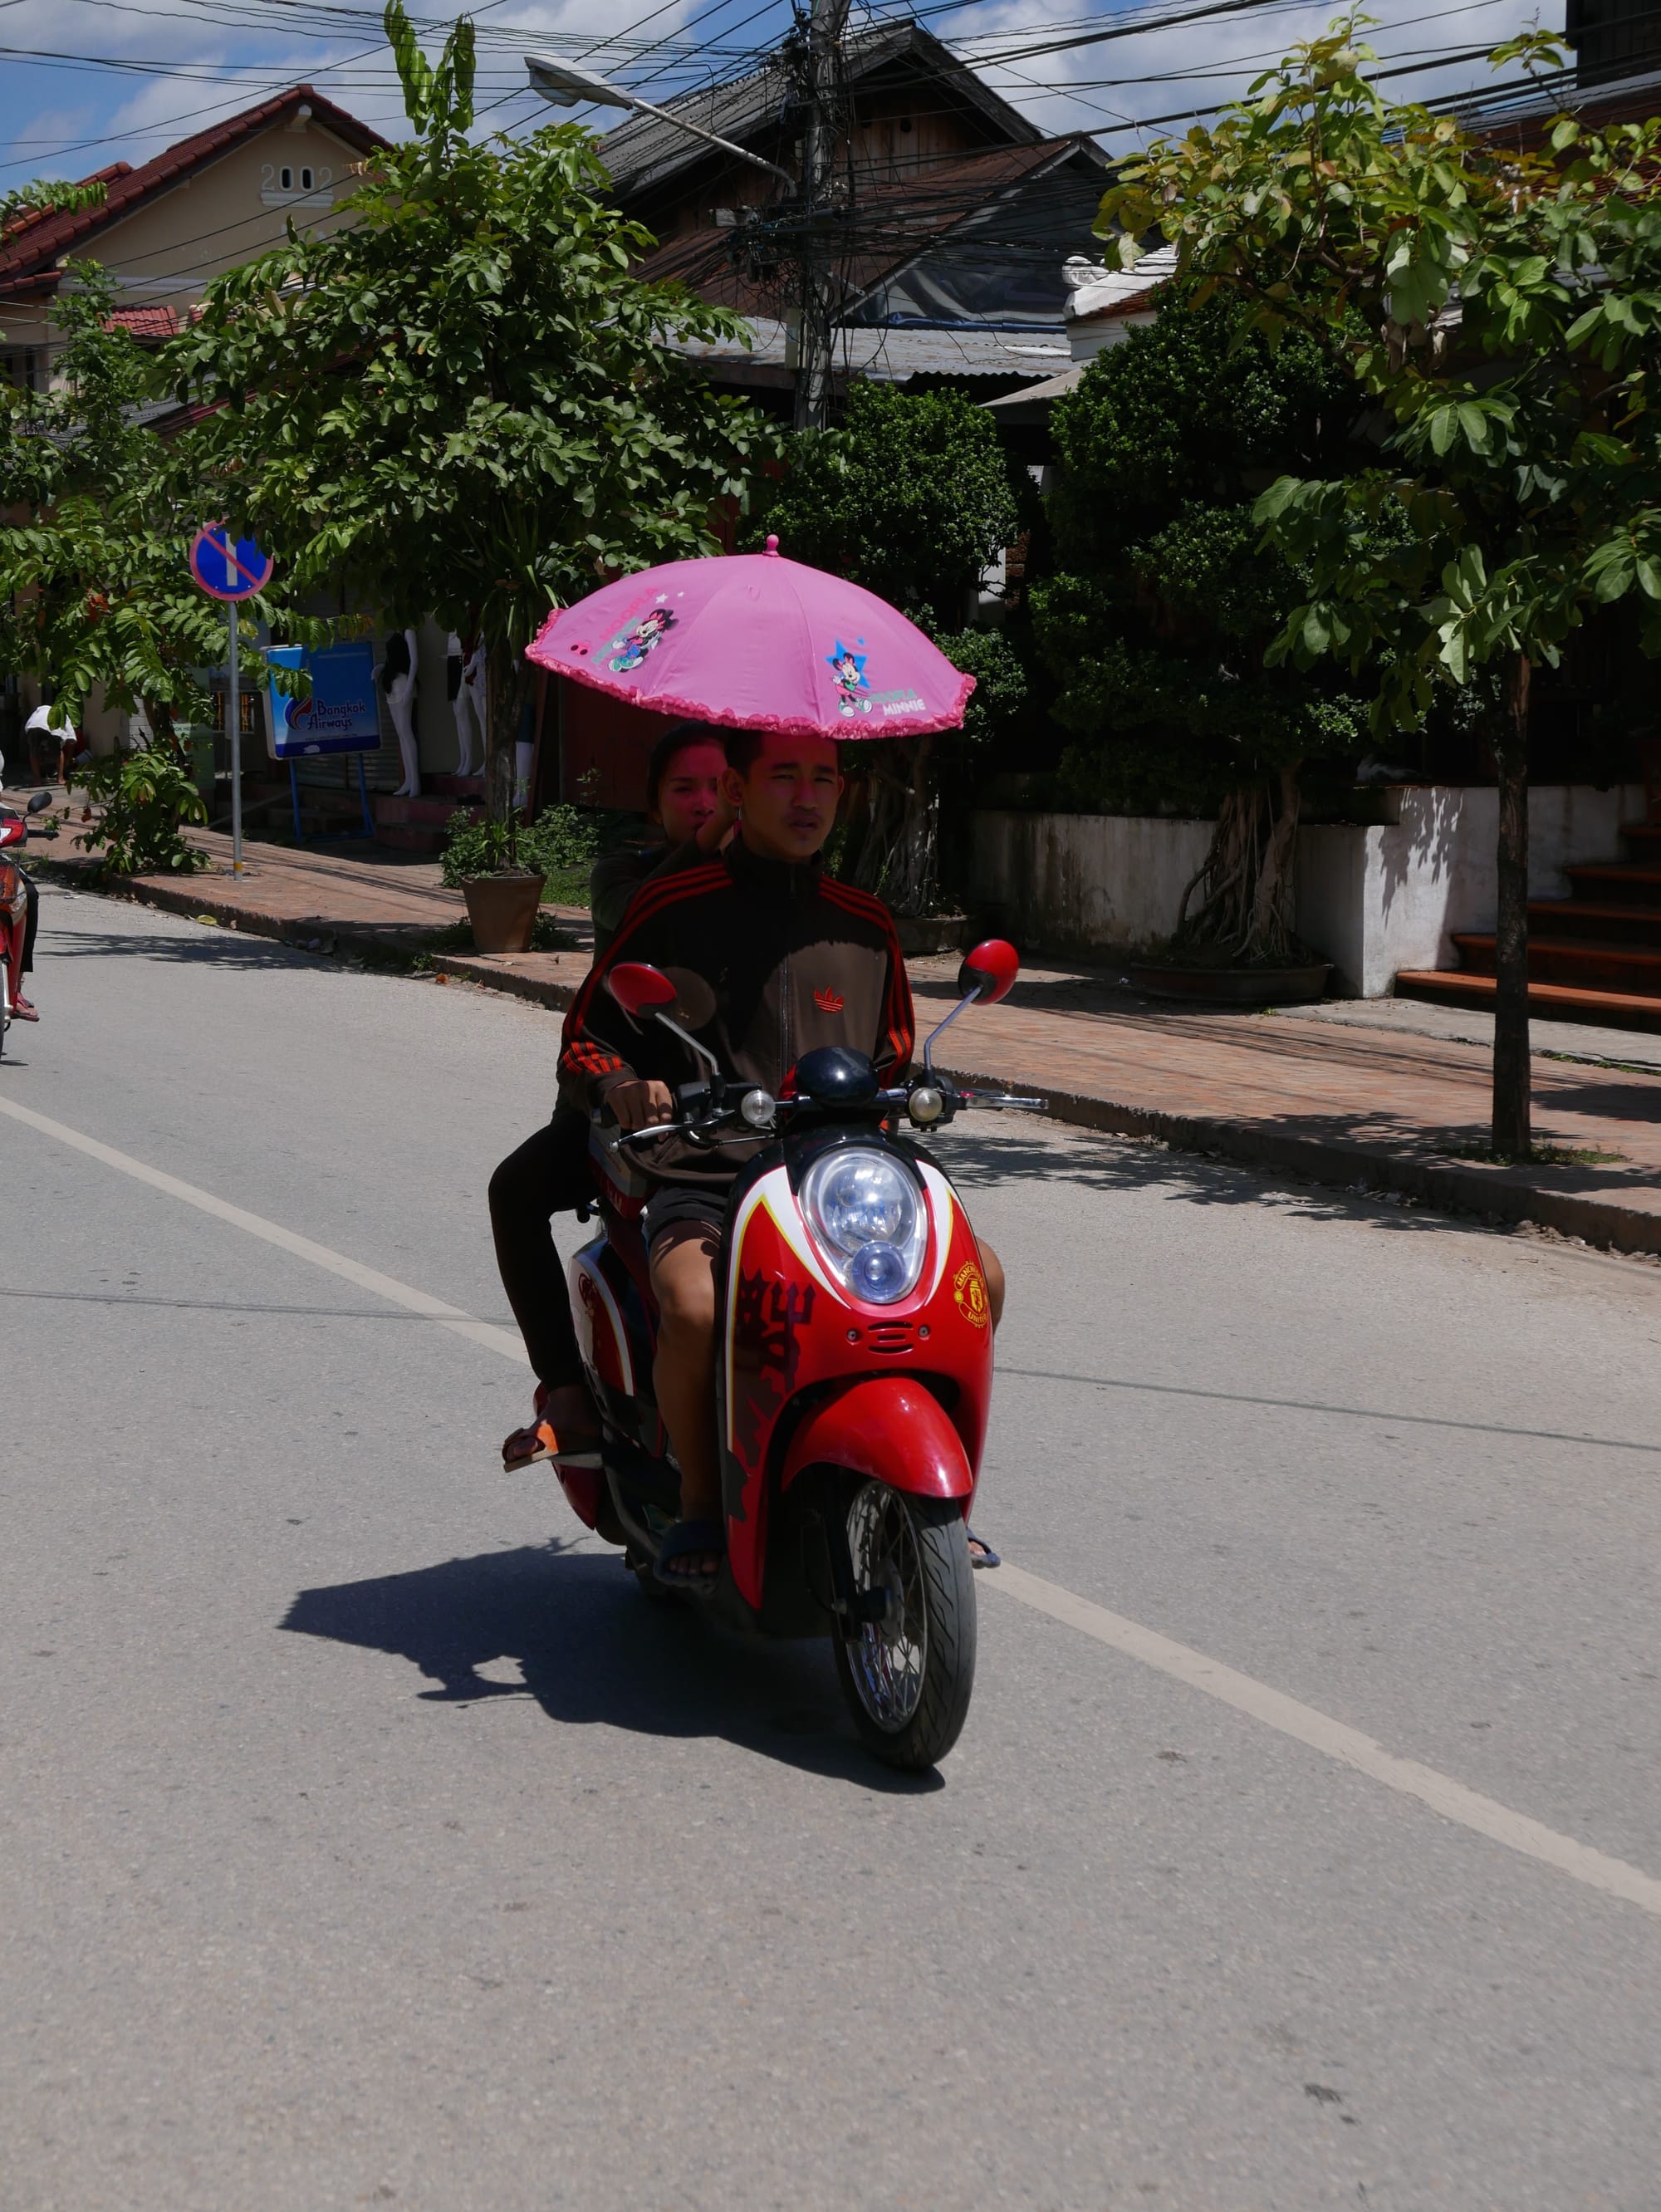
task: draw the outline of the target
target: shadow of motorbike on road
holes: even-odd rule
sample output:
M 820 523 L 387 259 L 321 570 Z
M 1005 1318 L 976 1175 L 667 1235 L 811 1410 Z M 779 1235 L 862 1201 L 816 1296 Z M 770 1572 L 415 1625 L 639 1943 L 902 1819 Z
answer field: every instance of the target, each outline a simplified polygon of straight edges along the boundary
M 572 1726 L 599 1723 L 662 1737 L 715 1737 L 801 1770 L 894 1795 L 923 1795 L 943 1786 L 938 1772 L 907 1776 L 882 1768 L 862 1748 L 846 1718 L 828 1644 L 749 1641 L 717 1631 L 682 1604 L 652 1605 L 640 1595 L 615 1555 L 552 1542 L 459 1559 L 403 1573 L 299 1592 L 281 1625 L 285 1630 L 403 1656 L 438 1686 L 416 1693 L 426 1702 L 464 1707 L 502 1696 L 533 1697 L 550 1719 Z M 505 1659 L 518 1664 L 524 1684 L 491 1680 L 479 1671 Z

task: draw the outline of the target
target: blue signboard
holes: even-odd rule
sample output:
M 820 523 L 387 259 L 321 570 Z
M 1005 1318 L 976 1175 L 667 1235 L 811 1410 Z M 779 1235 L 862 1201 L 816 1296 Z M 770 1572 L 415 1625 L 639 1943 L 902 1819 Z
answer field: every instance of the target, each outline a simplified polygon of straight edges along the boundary
M 286 761 L 312 756 L 377 750 L 380 742 L 373 643 L 367 640 L 349 641 L 312 652 L 296 646 L 274 647 L 269 650 L 268 660 L 288 668 L 308 668 L 312 682 L 311 698 L 300 702 L 271 687 L 272 727 L 275 757 Z

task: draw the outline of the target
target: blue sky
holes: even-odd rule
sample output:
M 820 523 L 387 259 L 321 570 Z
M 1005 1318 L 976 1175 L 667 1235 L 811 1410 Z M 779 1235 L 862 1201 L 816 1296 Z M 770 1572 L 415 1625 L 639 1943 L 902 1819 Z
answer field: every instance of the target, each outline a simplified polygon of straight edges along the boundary
M 390 136 L 403 127 L 396 81 L 387 64 L 378 9 L 317 0 L 0 0 L 0 49 L 9 94 L 0 148 L 0 186 L 37 175 L 82 175 L 119 158 L 136 162 L 288 85 L 305 79 Z M 1285 46 L 1320 28 L 1335 10 L 1299 0 L 1257 0 L 1235 14 L 1161 28 L 1155 19 L 1131 37 L 1028 58 L 985 74 L 1046 130 L 1094 130 L 1112 150 L 1125 150 L 1148 134 L 1145 120 L 1231 96 Z M 653 97 L 735 71 L 779 36 L 791 17 L 782 0 L 675 0 L 652 9 L 648 0 L 493 0 L 474 10 L 481 42 L 480 99 L 489 125 L 513 131 L 533 126 L 550 112 L 524 90 L 523 50 L 536 45 L 580 55 Z M 1370 40 L 1385 62 L 1425 67 L 1391 83 L 1403 96 L 1424 96 L 1479 83 L 1488 75 L 1481 62 L 1444 58 L 1494 43 L 1537 17 L 1549 27 L 1561 24 L 1561 0 L 1542 10 L 1531 0 L 1461 0 L 1436 9 L 1428 0 L 1377 0 Z M 971 58 L 1017 43 L 1177 12 L 1183 0 L 1093 7 L 1085 0 L 986 0 L 951 7 L 916 0 L 929 26 Z M 870 15 L 903 13 L 894 0 L 871 0 Z M 429 48 L 439 43 L 444 19 L 427 17 Z

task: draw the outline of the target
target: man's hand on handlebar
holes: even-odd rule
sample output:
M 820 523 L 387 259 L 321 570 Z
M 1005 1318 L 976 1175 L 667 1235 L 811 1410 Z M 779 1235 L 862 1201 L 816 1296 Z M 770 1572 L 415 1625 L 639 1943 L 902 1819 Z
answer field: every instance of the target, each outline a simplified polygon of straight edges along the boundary
M 605 1094 L 605 1107 L 615 1115 L 621 1128 L 627 1133 L 673 1120 L 675 1114 L 675 1098 L 668 1085 L 656 1079 L 632 1081 L 615 1086 Z

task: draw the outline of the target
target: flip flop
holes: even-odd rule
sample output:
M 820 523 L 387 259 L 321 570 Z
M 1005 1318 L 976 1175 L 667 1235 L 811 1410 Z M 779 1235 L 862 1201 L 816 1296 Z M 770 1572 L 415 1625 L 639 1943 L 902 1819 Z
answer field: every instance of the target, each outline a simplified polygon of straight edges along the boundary
M 542 1462 L 556 1462 L 570 1468 L 597 1469 L 602 1466 L 601 1437 L 597 1431 L 573 1431 L 563 1443 L 542 1412 L 543 1393 L 537 1391 L 537 1418 L 532 1424 L 513 1432 L 504 1442 L 502 1451 L 504 1471 L 516 1472 Z
M 710 1595 L 718 1584 L 719 1571 L 670 1574 L 664 1571 L 674 1560 L 693 1555 L 713 1553 L 724 1557 L 726 1547 L 724 1522 L 712 1518 L 697 1518 L 680 1520 L 666 1534 L 654 1565 L 654 1577 L 661 1587 L 702 1596 Z
M 972 1528 L 966 1528 L 967 1540 L 971 1547 L 970 1554 L 972 1567 L 977 1570 L 994 1569 L 1002 1565 L 1001 1557 L 985 1540 L 979 1537 Z M 973 1548 L 976 1545 L 980 1547 L 978 1553 Z

